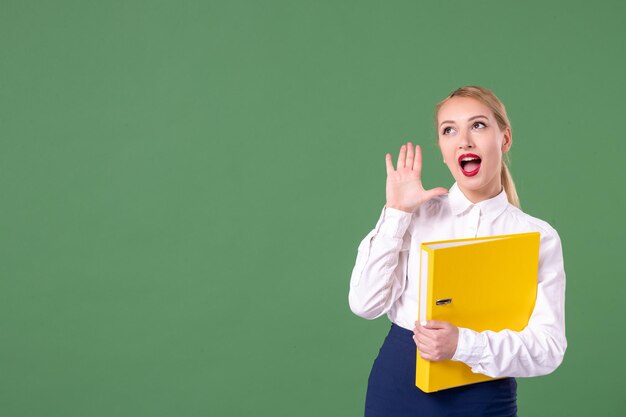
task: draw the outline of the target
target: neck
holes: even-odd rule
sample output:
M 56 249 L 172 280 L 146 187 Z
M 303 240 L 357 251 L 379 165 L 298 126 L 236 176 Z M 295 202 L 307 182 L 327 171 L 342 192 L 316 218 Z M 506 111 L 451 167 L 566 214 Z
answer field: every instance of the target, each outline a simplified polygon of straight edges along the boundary
M 501 193 L 503 189 L 503 185 L 499 182 L 487 188 L 476 190 L 467 189 L 460 185 L 459 184 L 459 188 L 468 200 L 475 204 L 495 197 Z

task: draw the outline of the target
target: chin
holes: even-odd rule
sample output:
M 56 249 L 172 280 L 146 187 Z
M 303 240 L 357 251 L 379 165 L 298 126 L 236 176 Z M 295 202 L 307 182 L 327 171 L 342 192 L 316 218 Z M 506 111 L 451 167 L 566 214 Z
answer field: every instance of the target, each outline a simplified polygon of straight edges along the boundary
M 486 185 L 481 177 L 477 176 L 467 177 L 463 174 L 459 173 L 455 178 L 458 184 L 463 186 L 468 189 L 477 190 L 485 186 Z
M 496 178 L 492 178 L 489 182 L 487 179 L 474 177 L 466 178 L 461 174 L 462 178 L 457 178 L 457 184 L 462 191 L 469 192 L 475 195 L 480 195 L 484 198 L 490 198 L 494 197 L 500 193 L 502 189 L 502 185 L 498 182 Z

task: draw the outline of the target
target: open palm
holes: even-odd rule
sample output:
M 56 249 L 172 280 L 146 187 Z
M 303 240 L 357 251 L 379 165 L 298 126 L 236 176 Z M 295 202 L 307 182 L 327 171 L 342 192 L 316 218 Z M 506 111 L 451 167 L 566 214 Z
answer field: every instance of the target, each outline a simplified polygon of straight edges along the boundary
M 445 194 L 448 192 L 445 188 L 439 187 L 429 190 L 425 190 L 422 185 L 421 178 L 422 158 L 421 149 L 419 145 L 414 146 L 410 141 L 406 144 L 401 146 L 397 162 L 397 166 L 394 170 L 391 154 L 386 154 L 386 167 L 387 171 L 386 192 L 386 207 L 394 208 L 408 212 L 414 211 L 425 202 L 437 196 Z

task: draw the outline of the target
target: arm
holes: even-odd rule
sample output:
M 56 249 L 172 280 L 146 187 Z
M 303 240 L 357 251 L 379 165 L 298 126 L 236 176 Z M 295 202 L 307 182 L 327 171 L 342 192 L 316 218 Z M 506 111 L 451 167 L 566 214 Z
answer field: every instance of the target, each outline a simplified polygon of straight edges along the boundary
M 494 377 L 506 376 L 517 377 L 527 377 L 549 374 L 561 364 L 567 345 L 565 334 L 564 302 L 565 296 L 565 276 L 561 244 L 558 234 L 551 228 L 541 237 L 538 277 L 537 300 L 527 327 L 519 332 L 509 330 L 477 332 L 464 328 L 459 328 L 459 336 L 457 348 L 452 360 L 462 361 L 471 367 L 473 372 L 485 374 Z
M 406 283 L 406 274 L 408 253 L 410 242 L 410 236 L 406 232 L 411 220 L 412 214 L 391 208 L 384 208 L 375 229 L 371 231 L 359 245 L 356 263 L 353 269 L 350 282 L 349 301 L 351 310 L 356 314 L 367 319 L 374 319 L 388 312 L 391 306 L 404 290 Z
M 386 205 L 374 230 L 368 234 L 359 246 L 356 263 L 351 276 L 349 299 L 350 307 L 355 314 L 367 319 L 374 319 L 387 312 L 405 289 L 408 252 L 410 245 L 410 237 L 407 232 L 413 213 L 425 202 L 439 195 L 446 194 L 447 190 L 441 187 L 429 190 L 423 189 L 420 177 L 422 161 L 421 148 L 409 142 L 400 148 L 396 169 L 394 169 L 390 154 L 386 154 L 385 158 L 387 174 L 386 189 Z

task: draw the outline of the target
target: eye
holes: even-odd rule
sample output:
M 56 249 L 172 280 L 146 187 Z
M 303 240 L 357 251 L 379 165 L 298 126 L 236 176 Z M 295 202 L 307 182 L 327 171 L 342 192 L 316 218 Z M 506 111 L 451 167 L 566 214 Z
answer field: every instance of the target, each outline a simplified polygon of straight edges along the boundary
M 481 128 L 487 127 L 486 126 L 486 124 L 482 122 L 478 121 L 471 126 L 476 129 Z
M 442 134 L 445 135 L 450 134 L 453 129 L 450 127 L 446 127 L 442 130 Z

